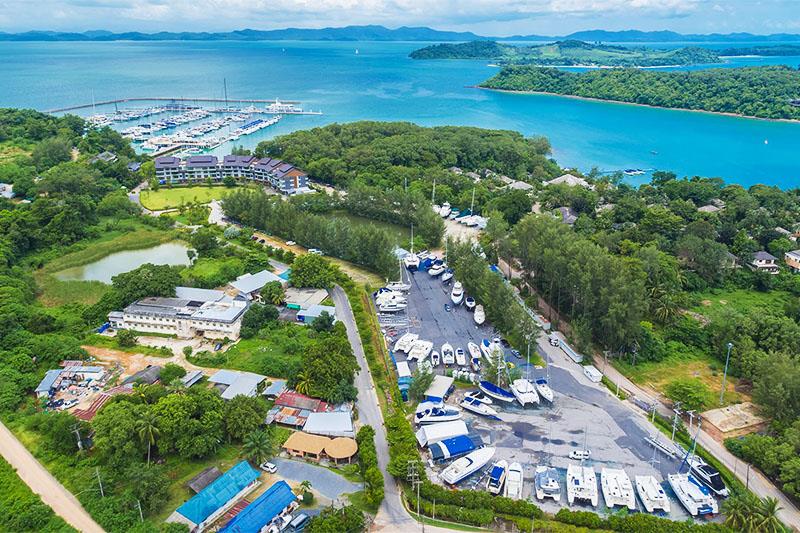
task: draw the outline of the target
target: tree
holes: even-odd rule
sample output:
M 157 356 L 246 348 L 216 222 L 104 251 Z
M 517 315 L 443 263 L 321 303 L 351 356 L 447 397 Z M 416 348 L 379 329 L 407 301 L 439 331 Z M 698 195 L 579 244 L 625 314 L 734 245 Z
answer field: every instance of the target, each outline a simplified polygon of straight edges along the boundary
M 164 384 L 168 384 L 172 383 L 176 379 L 181 378 L 186 375 L 186 370 L 181 366 L 170 362 L 165 365 L 162 369 L 159 375 L 160 381 Z M 190 348 L 189 354 L 191 354 L 191 347 L 187 347 Z
M 710 392 L 707 386 L 703 382 L 696 378 L 682 378 L 674 380 L 667 385 L 666 390 L 667 397 L 676 402 L 681 402 L 683 408 L 687 410 L 701 411 L 707 405 L 710 400 Z
M 112 401 L 101 408 L 91 423 L 94 434 L 94 446 L 98 454 L 108 464 L 114 466 L 125 465 L 138 458 L 142 457 L 144 449 L 137 433 L 137 424 L 147 410 L 146 406 L 137 404 L 127 401 Z
M 127 305 L 139 299 L 150 296 L 175 297 L 175 287 L 181 283 L 180 273 L 181 267 L 175 267 L 167 265 L 156 265 L 148 263 L 133 270 L 112 277 L 112 286 L 122 305 Z
M 316 533 L 351 532 L 362 531 L 364 527 L 364 516 L 362 512 L 352 505 L 337 509 L 330 507 L 326 508 L 318 515 L 312 518 L 304 530 L 308 533 Z
M 313 329 L 318 332 L 329 331 L 333 328 L 335 318 L 331 314 L 324 310 L 320 315 L 313 320 L 312 325 Z
M 257 303 L 250 306 L 242 319 L 242 324 L 240 330 L 240 336 L 246 339 L 254 337 L 261 329 L 278 318 L 279 314 L 277 310 L 274 306 L 261 304 Z
M 800 417 L 800 369 L 797 364 L 796 358 L 783 353 L 771 353 L 758 363 L 753 394 L 754 401 L 759 405 L 766 415 L 784 423 L 788 423 Z
M 353 385 L 355 373 L 358 366 L 347 338 L 343 333 L 343 324 L 337 324 L 331 334 L 325 334 L 304 349 L 301 361 L 301 367 L 310 381 L 309 395 L 324 399 L 331 403 L 339 403 L 354 400 L 357 395 L 357 391 Z M 341 328 L 337 333 L 336 328 Z
M 296 258 L 292 265 L 290 276 L 291 284 L 297 287 L 331 288 L 336 281 L 340 276 L 338 268 L 329 261 L 323 257 L 315 254 L 304 254 Z
M 158 420 L 156 416 L 148 409 L 136 423 L 136 429 L 140 440 L 147 445 L 147 464 L 150 465 L 151 446 L 155 444 L 160 433 L 157 426 Z
M 301 370 L 295 377 L 295 384 L 294 389 L 299 393 L 307 395 L 312 385 L 311 375 L 305 370 Z
M 225 430 L 229 440 L 241 441 L 248 435 L 254 432 L 263 425 L 268 411 L 268 407 L 264 399 L 260 396 L 251 397 L 243 395 L 238 395 L 225 403 Z
M 247 435 L 244 441 L 242 449 L 245 457 L 253 463 L 257 465 L 262 463 L 274 455 L 275 445 L 271 431 L 268 429 L 259 429 Z
M 138 338 L 135 332 L 131 330 L 125 329 L 121 329 L 116 334 L 116 338 L 117 344 L 121 347 L 132 347 L 136 345 Z
M 233 176 L 227 175 L 223 178 L 223 183 L 225 187 L 231 188 L 236 186 L 236 180 Z
M 139 464 L 129 468 L 125 474 L 131 495 L 141 504 L 143 514 L 147 515 L 151 515 L 161 510 L 169 499 L 169 489 L 171 482 L 163 467 L 155 465 L 149 465 L 143 468 Z
M 413 373 L 411 382 L 408 391 L 409 398 L 414 401 L 421 401 L 424 397 L 425 393 L 431 385 L 435 376 L 432 372 L 422 371 L 418 368 L 416 368 Z
M 263 300 L 277 306 L 283 303 L 285 298 L 285 291 L 283 285 L 277 281 L 268 282 L 260 291 L 260 295 Z
M 31 155 L 34 164 L 39 171 L 43 171 L 52 167 L 60 163 L 70 161 L 71 157 L 71 144 L 67 139 L 57 137 L 41 141 L 35 146 Z
M 192 346 L 184 346 L 182 350 L 182 352 L 186 358 L 191 356 L 193 352 L 193 350 Z M 164 381 L 168 383 L 170 381 Z
M 158 419 L 158 426 L 160 430 L 160 450 L 167 453 L 174 452 L 184 458 L 198 458 L 205 457 L 214 452 L 222 443 L 224 435 L 224 402 L 215 389 L 194 387 L 181 394 L 170 394 L 160 399 L 152 408 Z
M 306 492 L 310 491 L 312 487 L 312 483 L 308 480 L 305 480 L 300 483 L 299 488 L 301 492 Z
M 755 531 L 766 533 L 782 533 L 786 530 L 777 515 L 782 508 L 777 499 L 772 497 L 768 497 L 760 500 L 757 506 L 757 516 L 754 522 L 754 527 Z
M 201 256 L 209 254 L 218 248 L 219 244 L 215 233 L 212 229 L 205 227 L 196 229 L 189 239 L 192 246 L 197 252 Z

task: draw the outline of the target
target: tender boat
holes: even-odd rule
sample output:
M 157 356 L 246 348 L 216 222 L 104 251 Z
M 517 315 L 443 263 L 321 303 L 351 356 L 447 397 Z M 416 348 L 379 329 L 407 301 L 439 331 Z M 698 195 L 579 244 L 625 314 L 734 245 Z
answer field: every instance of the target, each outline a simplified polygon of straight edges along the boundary
M 412 285 L 397 281 L 399 282 L 391 282 L 385 287 L 393 291 L 406 292 L 410 291 Z
M 451 213 L 451 206 L 448 202 L 444 202 L 438 211 L 439 215 L 443 218 L 447 218 Z
M 645 509 L 649 514 L 657 510 L 661 510 L 666 513 L 670 513 L 670 502 L 665 492 L 654 476 L 635 476 L 635 484 L 637 491 Z
M 442 356 L 442 360 L 445 366 L 447 366 L 451 365 L 455 363 L 455 357 L 454 353 L 451 348 L 450 352 L 445 352 L 443 349 L 441 356 Z
M 711 495 L 711 491 L 691 474 L 683 474 L 677 473 L 668 475 L 668 481 L 678 499 L 691 516 L 698 516 L 713 515 L 718 513 L 718 504 L 715 498 Z
M 433 346 L 433 342 L 422 340 L 417 340 L 409 352 L 407 359 L 410 361 L 415 359 L 422 363 L 425 359 L 429 356 Z
M 461 410 L 455 407 L 446 406 L 442 403 L 423 402 L 418 405 L 415 415 L 415 423 L 422 425 L 443 422 L 448 422 L 460 419 L 463 416 Z
M 458 366 L 466 366 L 467 362 L 466 359 L 466 355 L 463 349 L 459 347 L 456 351 L 455 354 L 456 362 Z
M 490 461 L 494 455 L 495 451 L 495 447 L 483 447 L 455 461 L 441 472 L 440 479 L 450 485 L 455 485 L 480 469 Z
M 578 465 L 569 465 L 567 471 L 567 494 L 568 502 L 571 506 L 577 500 L 586 501 L 590 502 L 595 508 L 598 504 L 599 500 L 595 470 L 591 467 L 586 467 Z
M 443 273 L 441 279 L 442 282 L 445 283 L 449 282 L 454 276 L 454 272 L 452 269 L 448 268 Z
M 418 341 L 419 335 L 412 333 L 405 333 L 395 342 L 394 349 L 395 352 L 401 352 L 408 353 L 413 346 L 414 342 Z
M 476 307 L 476 303 L 475 298 L 467 296 L 465 300 L 465 306 L 468 310 L 472 310 Z
M 475 414 L 498 420 L 497 411 L 488 405 L 476 399 L 468 397 L 465 397 L 460 405 L 465 409 Z
M 475 323 L 480 326 L 485 322 L 485 314 L 484 309 L 482 305 L 476 305 L 473 317 Z
M 690 470 L 694 477 L 707 486 L 716 497 L 727 497 L 729 492 L 722 479 L 718 470 L 708 464 L 698 456 L 694 456 L 689 460 Z
M 526 407 L 528 404 L 539 405 L 539 397 L 536 391 L 536 387 L 527 379 L 515 379 L 511 385 L 511 391 L 521 406 Z
M 443 263 L 441 264 L 435 264 L 428 270 L 428 274 L 433 277 L 439 276 L 439 275 L 443 274 L 446 269 L 446 267 Z
M 466 393 L 465 398 L 472 398 L 485 404 L 490 405 L 493 403 L 492 399 L 479 390 L 474 390 L 476 391 L 471 391 Z
M 506 478 L 504 494 L 505 497 L 517 500 L 522 499 L 523 495 L 523 485 L 524 481 L 523 474 L 523 469 L 519 462 L 515 462 L 509 466 Z
M 536 389 L 540 397 L 550 403 L 554 402 L 554 395 L 553 391 L 549 386 L 548 381 L 544 378 L 538 378 L 535 382 Z
M 630 510 L 636 510 L 636 505 L 634 489 L 629 477 L 625 471 L 620 469 L 603 468 L 601 471 L 601 487 L 606 506 L 611 509 L 616 506 L 625 506 Z
M 454 285 L 450 297 L 454 305 L 459 305 L 463 302 L 464 296 L 463 285 L 458 281 L 454 283 Z
M 478 386 L 482 392 L 494 399 L 509 403 L 515 401 L 515 396 L 510 392 L 489 381 L 484 380 L 479 382 Z
M 403 261 L 406 268 L 411 271 L 415 271 L 419 268 L 420 260 L 418 256 L 412 253 L 408 253 L 405 257 Z
M 508 469 L 508 463 L 504 460 L 500 460 L 492 465 L 487 483 L 487 489 L 489 493 L 495 495 L 500 494 L 505 481 Z
M 546 498 L 550 498 L 559 503 L 561 494 L 558 473 L 556 469 L 546 466 L 538 466 L 535 471 L 534 480 L 534 487 L 537 500 L 543 500 Z
M 431 362 L 434 367 L 439 366 L 440 362 L 440 353 L 435 350 L 431 352 Z

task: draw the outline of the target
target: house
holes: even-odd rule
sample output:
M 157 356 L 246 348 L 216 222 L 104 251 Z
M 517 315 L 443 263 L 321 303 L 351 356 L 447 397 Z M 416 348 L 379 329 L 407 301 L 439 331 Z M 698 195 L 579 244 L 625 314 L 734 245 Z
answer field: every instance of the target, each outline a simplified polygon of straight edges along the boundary
M 125 379 L 122 383 L 123 385 L 141 383 L 151 385 L 155 383 L 159 380 L 162 367 L 157 365 L 150 365 Z
M 224 369 L 218 371 L 209 378 L 209 382 L 215 385 L 220 390 L 222 399 L 229 400 L 239 395 L 253 397 L 257 395 L 258 384 L 266 380 L 266 376 L 261 375 L 249 372 L 244 372 Z
M 766 272 L 770 274 L 779 274 L 779 267 L 777 263 L 777 258 L 771 254 L 765 251 L 758 251 L 753 254 L 753 258 L 749 265 L 751 269 L 755 271 Z
M 352 458 L 356 453 L 358 449 L 357 443 L 354 439 L 346 437 L 338 437 L 333 439 L 323 436 L 309 434 L 304 432 L 299 431 L 293 433 L 282 446 L 290 455 L 304 458 L 319 461 L 325 456 L 337 463 L 345 460 L 349 463 Z
M 7 199 L 12 199 L 15 195 L 13 191 L 13 184 L 0 183 L 0 197 Z
M 184 172 L 186 180 L 190 182 L 194 182 L 212 180 L 221 180 L 221 174 L 219 168 L 219 162 L 217 157 L 213 155 L 196 155 L 188 157 L 185 161 Z
M 316 304 L 306 309 L 302 309 L 297 312 L 297 320 L 305 324 L 310 324 L 324 312 L 327 312 L 334 319 L 334 323 L 337 322 L 335 314 L 335 307 Z
M 142 164 L 139 162 L 133 161 L 135 162 L 129 162 L 127 165 L 127 169 L 131 172 L 136 173 L 140 171 Z
M 260 292 L 266 284 L 275 281 L 279 283 L 284 287 L 288 284 L 287 280 L 267 270 L 263 270 L 255 274 L 246 273 L 235 280 L 229 283 L 230 287 L 245 296 L 250 300 L 261 301 Z
M 34 391 L 38 398 L 48 398 L 52 390 L 56 388 L 56 384 L 61 377 L 62 369 L 56 369 L 54 370 L 48 370 L 44 377 Z
M 34 390 L 35 394 L 40 398 L 48 398 L 53 391 L 63 383 L 69 384 L 78 383 L 88 380 L 100 380 L 105 376 L 106 371 L 103 367 L 97 366 L 83 366 L 82 362 L 78 361 L 71 361 L 64 368 L 48 370 L 43 378 Z
M 572 226 L 576 221 L 578 217 L 578 213 L 570 207 L 566 207 L 562 206 L 557 208 L 556 211 L 559 213 L 555 215 L 558 219 L 560 217 L 561 221 L 566 224 Z
M 275 525 L 280 526 L 280 519 L 298 507 L 298 498 L 292 491 L 286 481 L 280 480 L 272 485 L 262 494 L 230 520 L 220 531 L 220 533 L 258 533 L 262 531 L 273 531 Z
M 785 252 L 785 263 L 790 269 L 793 273 L 800 273 L 800 250 L 793 250 L 795 251 Z
M 698 212 L 712 214 L 710 213 L 715 213 L 720 211 L 721 210 L 718 206 L 711 204 L 707 204 L 709 205 L 702 206 L 698 208 L 697 209 Z
M 350 411 L 335 411 L 331 412 L 310 413 L 302 430 L 312 434 L 333 437 L 355 437 L 355 432 Z
M 183 386 L 188 388 L 192 386 L 201 380 L 204 376 L 201 370 L 193 370 L 186 373 L 180 380 Z
M 722 260 L 721 268 L 730 269 L 741 268 L 738 257 L 730 252 L 726 251 L 726 252 Z
M 331 406 L 325 402 L 319 399 L 309 397 L 291 390 L 287 390 L 276 397 L 272 409 L 268 412 L 265 423 L 269 424 L 273 422 L 297 428 L 303 428 L 310 414 L 317 412 L 326 412 L 331 410 Z
M 104 151 L 91 159 L 89 163 L 101 162 L 108 163 L 112 163 L 117 161 L 117 155 L 112 152 Z
M 186 486 L 196 494 L 200 492 L 218 478 L 222 476 L 222 472 L 215 466 L 213 466 L 205 469 L 186 483 Z
M 782 227 L 776 227 L 775 226 L 774 231 L 787 238 L 793 242 L 797 242 L 797 238 L 794 233 Z
M 591 190 L 595 187 L 582 178 L 578 177 L 568 173 L 543 183 L 544 186 L 559 185 L 566 185 L 571 187 L 578 186 Z
M 262 393 L 265 397 L 275 399 L 287 390 L 287 380 L 276 379 L 267 385 Z
M 519 181 L 514 181 L 508 185 L 508 188 L 514 190 L 529 191 L 535 188 L 530 184 L 525 182 Z

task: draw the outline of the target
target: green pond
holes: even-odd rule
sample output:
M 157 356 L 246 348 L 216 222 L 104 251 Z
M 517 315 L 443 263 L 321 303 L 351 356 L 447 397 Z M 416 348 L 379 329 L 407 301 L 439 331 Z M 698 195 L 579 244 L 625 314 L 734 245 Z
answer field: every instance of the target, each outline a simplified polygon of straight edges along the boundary
M 123 251 L 112 254 L 92 263 L 59 271 L 54 275 L 59 279 L 65 281 L 100 281 L 104 283 L 110 283 L 113 276 L 133 270 L 144 264 L 149 263 L 161 265 L 189 265 L 190 263 L 187 253 L 189 249 L 184 243 L 175 241 L 162 244 L 154 247 L 136 250 Z

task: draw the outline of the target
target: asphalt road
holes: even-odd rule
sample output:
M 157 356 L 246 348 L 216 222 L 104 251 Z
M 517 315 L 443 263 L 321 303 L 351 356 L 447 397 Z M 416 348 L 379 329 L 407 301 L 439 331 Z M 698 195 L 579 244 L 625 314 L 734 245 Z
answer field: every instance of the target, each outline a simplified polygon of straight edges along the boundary
M 0 423 L 0 452 L 7 462 L 14 468 L 21 479 L 59 516 L 72 526 L 83 533 L 100 533 L 104 531 L 83 508 L 78 500 L 45 469 L 17 439 L 6 426 Z

